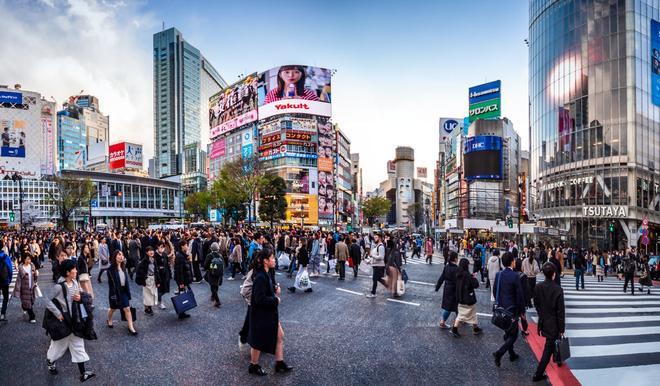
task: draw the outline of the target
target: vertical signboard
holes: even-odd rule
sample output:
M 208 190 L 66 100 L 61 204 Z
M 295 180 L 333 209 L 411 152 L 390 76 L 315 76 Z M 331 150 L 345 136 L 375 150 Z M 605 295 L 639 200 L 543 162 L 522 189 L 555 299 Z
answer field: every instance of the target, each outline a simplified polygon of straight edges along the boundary
M 650 36 L 651 56 L 651 83 L 652 103 L 657 106 L 660 106 L 660 22 L 652 19 L 650 28 L 651 32 Z
M 109 146 L 109 169 L 112 170 L 123 168 L 126 166 L 125 157 L 125 142 L 121 142 Z
M 472 122 L 479 119 L 497 118 L 500 116 L 501 104 L 501 81 L 497 80 L 469 88 L 469 121 Z

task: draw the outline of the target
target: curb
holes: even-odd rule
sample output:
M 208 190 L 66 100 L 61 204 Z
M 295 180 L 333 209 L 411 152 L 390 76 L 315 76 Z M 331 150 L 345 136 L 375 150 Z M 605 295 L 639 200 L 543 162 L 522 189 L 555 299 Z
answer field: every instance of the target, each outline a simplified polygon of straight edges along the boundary
M 579 386 L 581 384 L 573 374 L 568 365 L 565 363 L 560 367 L 551 359 L 546 369 L 546 373 L 548 376 L 548 381 L 555 386 Z M 530 321 L 528 321 L 529 327 L 528 329 L 529 333 L 526 340 L 538 361 L 540 361 L 546 339 L 538 334 L 537 325 Z

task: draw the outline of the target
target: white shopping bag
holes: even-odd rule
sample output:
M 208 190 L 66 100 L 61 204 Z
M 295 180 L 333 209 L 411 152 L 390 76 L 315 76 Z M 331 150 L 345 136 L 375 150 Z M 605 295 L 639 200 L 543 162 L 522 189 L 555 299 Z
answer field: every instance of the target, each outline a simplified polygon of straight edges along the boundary
M 294 284 L 294 287 L 299 290 L 304 291 L 312 287 L 311 286 L 309 275 L 307 271 L 307 270 L 306 266 L 304 269 L 300 270 L 296 276 Z
M 43 296 L 42 292 L 39 286 L 37 285 L 35 285 L 35 289 L 34 287 L 36 297 L 38 298 L 42 298 Z
M 329 270 L 332 272 L 334 272 L 336 268 L 337 261 L 336 259 L 332 259 L 328 261 L 329 266 Z
M 372 268 L 366 260 L 362 260 L 358 267 L 358 269 L 360 272 L 368 275 L 372 273 Z
M 290 256 L 286 253 L 282 253 L 279 258 L 278 261 L 278 267 L 286 269 L 287 268 L 288 268 L 291 262 L 290 260 Z
M 400 296 L 405 294 L 405 284 L 404 282 L 400 277 L 397 281 L 397 294 Z

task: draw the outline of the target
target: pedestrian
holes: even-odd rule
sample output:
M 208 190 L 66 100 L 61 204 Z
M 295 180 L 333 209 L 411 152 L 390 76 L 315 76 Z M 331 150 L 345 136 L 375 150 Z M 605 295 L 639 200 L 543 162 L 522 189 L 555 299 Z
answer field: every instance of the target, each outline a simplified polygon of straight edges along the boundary
M 157 243 L 157 249 L 154 258 L 156 266 L 159 285 L 158 286 L 158 302 L 160 310 L 164 310 L 167 308 L 162 300 L 163 295 L 170 292 L 170 282 L 172 275 L 167 253 L 165 248 L 166 246 L 162 240 Z
M 482 333 L 482 329 L 478 326 L 478 322 L 476 306 L 477 300 L 475 291 L 479 286 L 479 282 L 476 276 L 476 272 L 470 274 L 469 269 L 469 261 L 466 259 L 461 259 L 459 263 L 459 268 L 456 277 L 456 297 L 458 301 L 458 312 L 451 330 L 452 335 L 457 338 L 461 337 L 458 329 L 461 323 L 471 324 L 473 328 L 473 335 L 479 335 Z
M 482 259 L 483 258 L 482 253 L 482 248 L 478 247 L 475 247 L 472 254 L 473 258 L 473 272 L 476 277 L 476 273 L 480 273 L 482 282 L 484 282 L 484 277 Z
M 10 257 L 3 249 L 7 245 L 4 243 L 0 243 L 0 289 L 2 293 L 3 300 L 2 301 L 2 306 L 0 312 L 0 322 L 6 322 L 6 314 L 7 306 L 9 298 L 9 285 L 11 284 L 13 276 L 13 264 Z
M 349 251 L 348 247 L 345 242 L 345 236 L 341 235 L 338 242 L 334 246 L 334 257 L 337 261 L 338 268 L 339 272 L 339 280 L 344 281 L 345 279 L 345 268 L 346 262 L 349 256 Z
M 250 319 L 249 323 L 248 342 L 251 347 L 251 358 L 248 373 L 263 376 L 267 374 L 259 364 L 260 355 L 263 352 L 275 355 L 275 372 L 289 372 L 294 368 L 284 363 L 284 333 L 279 320 L 278 309 L 281 291 L 279 285 L 275 284 L 270 272 L 275 269 L 276 261 L 273 251 L 270 247 L 266 247 L 255 254 L 256 263 L 252 285 Z
M 370 264 L 373 270 L 372 277 L 372 292 L 366 295 L 367 298 L 374 298 L 376 294 L 377 284 L 380 282 L 384 287 L 389 287 L 388 282 L 383 279 L 385 272 L 385 247 L 381 239 L 381 235 L 377 233 L 374 236 L 374 245 L 370 249 Z
M 188 252 L 188 243 L 184 240 L 179 241 L 180 251 L 176 252 L 176 256 L 174 270 L 174 277 L 178 287 L 178 293 L 183 293 L 186 289 L 190 291 L 192 290 L 190 285 L 193 281 L 193 276 L 192 257 Z M 184 319 L 190 317 L 190 315 L 182 311 L 178 316 L 179 319 Z
M 108 293 L 109 299 L 109 309 L 107 315 L 107 319 L 106 323 L 109 328 L 113 328 L 112 318 L 115 310 L 121 310 L 126 318 L 129 332 L 134 336 L 138 334 L 133 325 L 133 321 L 130 303 L 131 295 L 129 286 L 128 273 L 126 266 L 126 261 L 123 253 L 118 248 L 113 254 L 111 260 L 111 266 L 107 271 L 109 287 Z
M 102 283 L 102 275 L 110 266 L 110 258 L 109 249 L 105 237 L 99 236 L 99 243 L 98 254 L 99 260 L 98 258 L 99 270 L 97 280 L 98 283 Z
M 534 296 L 534 303 L 538 317 L 538 334 L 546 338 L 543 352 L 535 373 L 533 377 L 533 382 L 537 382 L 548 379 L 545 370 L 555 349 L 555 342 L 564 335 L 565 329 L 565 310 L 563 289 L 553 280 L 556 273 L 555 265 L 546 262 L 543 266 L 543 273 L 546 280 L 537 286 Z
M 204 263 L 205 256 L 203 254 L 203 243 L 197 232 L 193 231 L 192 235 L 192 239 L 189 245 L 188 249 L 192 259 L 192 265 L 193 269 L 194 281 L 197 284 L 201 283 L 203 279 L 201 271 L 201 267 Z
M 505 342 L 493 355 L 496 367 L 501 367 L 501 358 L 507 351 L 509 354 L 509 358 L 512 363 L 520 357 L 514 352 L 514 345 L 518 337 L 518 319 L 525 309 L 525 304 L 523 291 L 518 274 L 512 270 L 514 256 L 510 251 L 503 254 L 501 261 L 505 270 L 498 272 L 493 283 L 493 288 L 496 295 L 496 304 L 511 312 L 515 320 L 510 329 L 505 331 L 504 338 Z
M 635 291 L 634 284 L 634 277 L 636 268 L 636 264 L 635 257 L 633 253 L 628 253 L 623 261 L 623 271 L 625 282 L 624 280 L 623 292 L 626 293 L 628 284 L 630 283 L 631 290 L 631 294 L 634 295 Z
M 354 279 L 358 276 L 358 268 L 361 261 L 362 256 L 360 246 L 357 238 L 355 236 L 352 238 L 347 238 L 350 240 L 349 253 L 353 266 Z
M 295 253 L 297 262 L 297 267 L 292 267 L 291 275 L 293 275 L 293 272 L 303 270 L 301 269 L 306 269 L 309 263 L 309 255 L 307 251 L 307 243 L 305 239 L 301 237 L 299 244 L 294 253 Z M 296 292 L 295 281 L 293 286 L 287 288 L 289 292 L 294 293 Z M 314 291 L 311 286 L 303 292 L 310 293 Z
M 388 280 L 387 281 L 389 285 L 390 292 L 393 298 L 399 298 L 402 294 L 398 293 L 398 281 L 401 274 L 402 261 L 400 253 L 393 239 L 389 238 L 387 241 L 387 246 L 386 251 L 387 255 L 387 259 L 386 263 Z
M 579 291 L 580 287 L 583 291 L 585 287 L 584 279 L 585 271 L 587 267 L 586 261 L 584 255 L 584 250 L 579 250 L 581 251 L 577 251 L 574 263 L 574 275 L 576 279 L 576 291 Z
M 54 285 L 53 296 L 46 306 L 55 316 L 59 321 L 71 320 L 71 314 L 69 310 L 73 307 L 73 302 L 78 302 L 82 299 L 80 293 L 81 289 L 76 279 L 77 275 L 76 263 L 70 260 L 65 260 L 59 265 L 59 270 L 64 280 L 60 283 Z M 67 336 L 58 340 L 51 340 L 46 359 L 48 370 L 51 375 L 56 375 L 58 372 L 55 362 L 65 354 L 68 349 L 71 356 L 71 361 L 77 364 L 80 375 L 79 379 L 82 383 L 96 376 L 94 372 L 85 370 L 85 363 L 89 361 L 89 357 L 86 352 L 83 338 L 77 336 L 72 332 Z
M 555 275 L 555 279 L 554 279 L 557 284 L 561 286 L 561 281 L 562 267 L 558 259 L 557 258 L 556 253 L 553 253 L 548 261 L 555 265 L 556 270 L 557 274 Z
M 600 250 L 598 253 L 598 260 L 596 266 L 596 273 L 597 281 L 601 283 L 604 279 L 605 271 L 605 258 L 602 252 Z
M 30 323 L 36 323 L 35 314 L 33 310 L 33 307 L 36 296 L 37 280 L 39 273 L 35 266 L 32 262 L 32 258 L 31 254 L 25 254 L 17 269 L 18 271 L 13 296 L 20 300 L 22 310 L 28 314 Z
M 231 277 L 227 280 L 235 280 L 235 275 L 237 271 L 240 271 L 244 280 L 245 276 L 245 273 L 243 269 L 243 256 L 241 243 L 239 238 L 235 237 L 233 240 L 233 247 L 230 254 L 228 258 L 229 263 L 231 266 Z
M 222 280 L 224 273 L 224 265 L 222 257 L 220 253 L 220 248 L 218 242 L 213 242 L 210 247 L 211 251 L 206 257 L 204 263 L 205 275 L 204 279 L 209 283 L 211 292 L 211 299 L 214 305 L 217 309 L 222 305 L 218 295 L 219 288 L 222 284 Z
M 527 277 L 527 281 L 529 286 L 529 290 L 531 295 L 530 297 L 533 297 L 534 292 L 536 284 L 536 277 L 540 272 L 539 265 L 534 256 L 535 255 L 533 252 L 529 252 L 525 258 L 522 263 L 522 271 Z M 528 308 L 532 304 L 527 304 Z
M 131 239 L 128 243 L 128 257 L 126 260 L 126 266 L 129 276 L 133 281 L 134 277 L 136 268 L 138 263 L 141 259 L 141 253 L 140 255 L 141 247 L 141 243 L 139 238 L 139 234 L 136 232 L 131 235 Z
M 85 243 L 82 248 L 79 256 L 76 262 L 77 266 L 78 276 L 79 274 L 78 280 L 80 284 L 83 291 L 89 294 L 94 298 L 93 290 L 91 282 L 91 277 L 89 271 L 89 267 L 88 263 L 90 260 L 91 254 L 91 250 L 89 244 Z
M 432 264 L 433 254 L 434 249 L 433 244 L 431 237 L 427 237 L 424 245 L 426 258 L 425 262 L 431 265 Z
M 442 311 L 442 315 L 439 327 L 446 330 L 452 328 L 446 323 L 452 312 L 457 313 L 458 311 L 458 301 L 456 293 L 458 266 L 457 267 L 458 254 L 452 251 L 449 255 L 449 262 L 444 268 L 442 273 L 435 286 L 435 291 L 438 292 L 441 286 L 444 284 L 442 303 L 441 305 Z
M 497 273 L 501 271 L 503 267 L 502 266 L 500 257 L 500 253 L 498 249 L 494 249 L 492 256 L 489 258 L 487 267 L 488 273 L 488 278 L 487 287 L 491 287 L 491 301 L 495 301 L 494 293 L 493 291 L 494 287 L 492 283 L 494 282 Z
M 138 285 L 143 286 L 143 302 L 145 315 L 154 316 L 153 307 L 157 305 L 159 301 L 158 287 L 160 286 L 160 278 L 158 272 L 154 248 L 148 245 L 145 250 L 145 257 L 138 263 L 135 274 L 135 283 Z

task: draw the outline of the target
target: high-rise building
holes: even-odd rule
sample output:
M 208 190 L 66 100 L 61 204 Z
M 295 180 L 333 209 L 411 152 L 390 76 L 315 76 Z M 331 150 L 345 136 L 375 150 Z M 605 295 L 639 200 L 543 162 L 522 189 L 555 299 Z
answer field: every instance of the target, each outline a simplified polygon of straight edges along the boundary
M 154 120 L 154 162 L 155 174 L 160 178 L 178 175 L 182 175 L 183 190 L 192 191 L 203 189 L 206 184 L 205 180 L 206 176 L 203 162 L 195 162 L 206 156 L 201 144 L 202 136 L 208 136 L 208 99 L 227 85 L 224 80 L 196 47 L 184 40 L 181 33 L 175 27 L 154 34 L 153 39 Z
M 335 162 L 337 195 L 336 200 L 337 225 L 343 229 L 349 226 L 354 227 L 353 220 L 354 207 L 353 203 L 351 158 L 350 149 L 350 141 L 346 135 L 340 130 L 339 125 L 334 124 L 336 135 L 336 153 Z
M 351 153 L 350 156 L 351 163 L 351 167 L 353 202 L 354 209 L 353 216 L 353 222 L 354 226 L 361 223 L 360 218 L 360 204 L 364 194 L 363 190 L 362 175 L 362 170 L 360 164 L 360 158 L 359 153 Z
M 67 104 L 63 110 L 57 112 L 57 132 L 58 154 L 58 166 L 59 170 L 82 170 L 85 168 L 87 155 L 87 145 L 86 132 L 83 120 L 83 109 L 75 104 Z
M 534 205 L 532 216 L 548 225 L 567 230 L 567 241 L 570 245 L 601 250 L 630 246 L 647 247 L 650 254 L 659 250 L 657 233 L 660 229 L 660 49 L 658 21 L 660 12 L 657 1 L 644 0 L 632 1 L 613 0 L 593 1 L 565 0 L 561 1 L 531 0 L 530 4 L 529 31 L 530 164 L 531 174 L 530 199 Z

